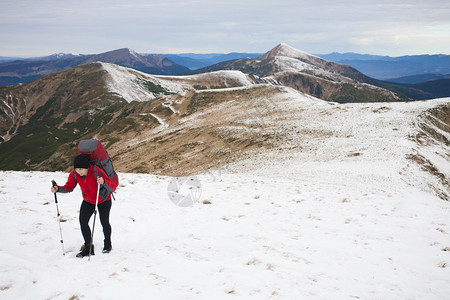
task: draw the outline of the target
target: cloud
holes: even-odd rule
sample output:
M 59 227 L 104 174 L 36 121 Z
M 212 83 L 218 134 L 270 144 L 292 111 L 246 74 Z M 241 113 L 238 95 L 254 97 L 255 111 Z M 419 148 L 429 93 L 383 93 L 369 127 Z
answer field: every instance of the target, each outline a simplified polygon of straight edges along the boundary
M 19 54 L 8 52 L 8 44 L 30 50 L 47 45 L 53 49 L 62 49 L 83 53 L 93 53 L 126 46 L 142 52 L 159 52 L 169 49 L 191 49 L 198 52 L 210 51 L 215 52 L 248 51 L 264 52 L 282 41 L 312 53 L 323 53 L 335 51 L 360 51 L 377 54 L 400 54 L 408 52 L 448 52 L 450 44 L 450 2 L 439 0 L 426 1 L 384 0 L 371 1 L 363 0 L 326 1 L 314 0 L 246 0 L 213 1 L 209 0 L 170 0 L 162 1 L 148 0 L 108 1 L 104 0 L 92 1 L 83 0 L 73 1 L 47 0 L 37 1 L 7 0 L 2 3 L 0 14 L 0 55 Z M 415 46 L 413 39 L 418 39 Z

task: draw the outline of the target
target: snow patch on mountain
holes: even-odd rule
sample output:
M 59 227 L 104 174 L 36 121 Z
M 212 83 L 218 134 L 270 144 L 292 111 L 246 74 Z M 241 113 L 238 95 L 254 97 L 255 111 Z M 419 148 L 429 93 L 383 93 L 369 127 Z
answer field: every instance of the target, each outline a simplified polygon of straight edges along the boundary
M 297 57 L 297 58 L 302 57 L 312 56 L 312 55 L 306 52 L 292 47 L 285 43 L 281 43 L 277 53 L 278 56 Z
M 301 72 L 305 70 L 318 70 L 319 68 L 310 64 L 306 63 L 295 58 L 284 56 L 278 56 L 276 57 L 275 58 L 275 64 L 282 70 L 286 72 Z
M 221 78 L 234 80 L 239 84 L 243 86 L 250 86 L 254 84 L 254 83 L 249 77 L 249 76 L 240 71 L 234 70 L 225 70 L 223 71 L 219 71 L 201 74 L 196 77 L 202 79 L 200 78 L 207 76 L 213 76 Z
M 101 63 L 104 69 L 107 71 L 108 75 L 107 74 L 108 79 L 106 85 L 110 92 L 116 94 L 120 96 L 128 102 L 137 101 L 148 101 L 154 99 L 155 95 L 151 92 L 145 89 L 137 80 L 136 71 L 118 66 L 113 64 Z
M 139 59 L 141 59 L 140 55 L 133 50 L 129 48 L 127 48 L 130 54 L 136 58 Z
M 158 123 L 167 128 L 168 126 L 169 125 L 165 123 L 164 120 L 152 113 L 150 113 L 151 116 L 155 118 L 158 122 Z
M 306 52 L 292 47 L 284 43 L 281 43 L 271 50 L 265 54 L 257 58 L 260 59 L 265 59 L 278 56 L 302 59 L 319 58 L 317 59 L 324 60 L 322 59 Z
M 107 63 L 101 63 L 103 67 L 108 74 L 108 78 L 106 84 L 108 89 L 113 93 L 119 95 L 128 102 L 137 101 L 148 101 L 156 98 L 162 92 L 155 92 L 151 86 L 149 88 L 149 83 L 154 85 L 169 93 L 176 93 L 184 95 L 188 91 L 196 90 L 196 86 L 210 85 L 215 86 L 246 87 L 254 84 L 252 80 L 245 74 L 239 71 L 219 71 L 186 76 L 175 76 L 151 75 L 131 69 Z
M 250 86 L 255 83 L 249 78 L 249 76 L 240 71 L 232 70 L 222 70 L 220 71 L 216 71 L 198 74 L 196 75 L 176 76 L 164 75 L 159 75 L 154 77 L 160 80 L 166 80 L 169 84 L 169 82 L 176 83 L 182 83 L 185 85 L 189 84 L 191 87 L 195 85 L 203 82 L 212 81 L 217 81 L 221 80 L 232 82 L 239 86 Z M 165 84 L 161 82 L 162 86 Z

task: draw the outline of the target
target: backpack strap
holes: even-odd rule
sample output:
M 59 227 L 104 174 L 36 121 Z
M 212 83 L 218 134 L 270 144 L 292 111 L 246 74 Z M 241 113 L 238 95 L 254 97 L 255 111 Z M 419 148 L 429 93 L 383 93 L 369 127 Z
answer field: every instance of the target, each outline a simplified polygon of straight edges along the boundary
M 114 201 L 116 200 L 114 196 L 115 191 L 110 188 L 107 184 L 103 184 L 100 189 L 101 191 L 102 199 L 106 199 L 109 195 L 110 194 L 114 200 Z M 94 164 L 94 172 L 96 176 L 97 177 L 98 177 L 97 168 L 96 164 L 95 166 Z

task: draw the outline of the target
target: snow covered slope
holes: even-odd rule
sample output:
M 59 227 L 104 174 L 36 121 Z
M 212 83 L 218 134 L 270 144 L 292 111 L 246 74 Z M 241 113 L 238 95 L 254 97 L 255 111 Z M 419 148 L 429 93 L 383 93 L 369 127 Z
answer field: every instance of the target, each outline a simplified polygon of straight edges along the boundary
M 450 292 L 450 203 L 434 196 L 439 187 L 439 173 L 449 172 L 448 146 L 433 141 L 423 122 L 430 122 L 430 113 L 449 103 L 449 99 L 439 99 L 429 102 L 337 105 L 306 97 L 288 89 L 292 96 L 280 95 L 269 106 L 278 108 L 278 114 L 254 113 L 239 125 L 224 126 L 222 132 L 241 132 L 244 123 L 251 128 L 262 122 L 267 133 L 277 133 L 278 147 L 254 152 L 248 158 L 220 168 L 214 168 L 198 176 L 202 191 L 199 201 L 191 207 L 178 207 L 169 200 L 168 191 L 170 177 L 139 174 L 120 174 L 120 184 L 111 214 L 113 230 L 113 251 L 106 255 L 101 253 L 102 235 L 98 219 L 94 238 L 97 254 L 90 261 L 74 257 L 82 243 L 77 217 L 81 196 L 79 189 L 71 194 L 58 194 L 66 256 L 62 255 L 55 204 L 50 190 L 51 179 L 64 184 L 67 173 L 21 172 L 0 172 L 0 299 L 7 299 L 276 299 L 447 299 Z M 434 166 L 438 173 L 432 173 L 418 160 L 411 157 L 422 157 Z M 192 125 L 208 114 L 203 110 L 185 123 Z
M 239 71 L 220 71 L 188 76 L 163 76 L 151 75 L 131 69 L 112 64 L 101 63 L 104 69 L 107 73 L 106 86 L 112 93 L 120 96 L 128 102 L 136 101 L 140 102 L 154 99 L 158 96 L 166 94 L 179 94 L 183 95 L 188 91 L 192 91 L 199 88 L 217 88 L 243 86 L 248 86 L 253 84 L 248 76 Z
M 227 170 L 239 173 L 245 172 L 254 175 L 270 174 L 274 176 L 313 180 L 343 186 L 358 186 L 363 187 L 369 182 L 383 190 L 388 191 L 398 188 L 403 189 L 407 186 L 415 186 L 427 192 L 433 192 L 445 199 L 450 200 L 449 178 L 450 170 L 449 148 L 450 135 L 448 126 L 431 115 L 431 111 L 439 109 L 448 113 L 450 104 L 449 98 L 407 103 L 333 104 L 322 102 L 305 102 L 301 104 L 293 100 L 275 103 L 278 110 L 284 111 L 284 116 L 290 116 L 277 126 L 274 118 L 268 118 L 264 124 L 265 128 L 276 128 L 278 135 L 283 137 L 277 147 L 257 153 L 244 160 L 240 160 L 228 166 Z M 441 140 L 435 140 L 429 131 L 424 130 L 424 122 L 436 129 L 441 136 Z M 430 114 L 434 123 L 440 123 L 447 131 L 441 130 L 429 122 Z
M 0 201 L 2 209 L 0 221 L 0 299 L 295 299 L 447 299 L 450 289 L 450 224 L 448 218 L 450 203 L 412 188 L 390 191 L 381 191 L 369 181 L 365 186 L 342 186 L 298 178 L 274 178 L 234 174 L 212 173 L 199 176 L 202 186 L 201 200 L 212 204 L 196 203 L 193 207 L 181 208 L 169 201 L 167 189 L 170 178 L 150 175 L 120 174 L 121 184 L 112 208 L 113 250 L 110 254 L 101 254 L 102 234 L 98 219 L 94 238 L 97 254 L 89 260 L 74 257 L 82 242 L 77 218 L 81 195 L 77 189 L 73 194 L 58 195 L 66 256 L 62 255 L 55 204 L 49 189 L 52 178 L 61 184 L 68 176 L 63 173 L 38 173 L 0 172 Z

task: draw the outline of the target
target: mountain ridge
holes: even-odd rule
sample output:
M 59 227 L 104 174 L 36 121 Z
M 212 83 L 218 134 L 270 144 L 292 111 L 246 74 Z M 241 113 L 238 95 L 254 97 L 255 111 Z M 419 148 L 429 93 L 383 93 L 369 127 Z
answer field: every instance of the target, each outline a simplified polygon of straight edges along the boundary
M 441 74 L 446 74 L 450 73 L 450 55 L 441 54 L 425 55 L 408 55 L 395 57 L 372 55 L 365 55 L 353 53 L 332 53 L 318 56 L 340 63 L 349 65 L 369 76 L 381 80 L 388 80 L 392 78 L 434 73 Z
M 115 103 L 147 102 L 156 98 L 176 94 L 184 95 L 189 91 L 247 86 L 255 83 L 244 74 L 237 71 L 221 71 L 204 74 L 183 77 L 150 75 L 133 69 L 107 63 L 95 62 L 77 66 L 68 70 L 44 76 L 38 80 L 21 85 L 0 88 L 0 136 L 3 141 L 7 141 L 16 134 L 21 126 L 27 125 L 32 118 L 42 120 L 46 118 L 50 120 L 64 115 L 65 119 L 61 119 L 55 124 L 59 128 L 64 127 L 67 119 L 75 121 L 81 117 L 80 112 L 82 109 L 86 119 L 92 119 L 88 113 L 93 109 L 102 111 Z M 77 128 L 78 132 L 86 131 L 86 128 Z M 58 108 L 60 112 L 51 107 L 54 105 Z M 83 109 L 83 105 L 89 107 Z
M 415 64 L 415 69 L 408 70 L 408 67 L 395 68 L 392 70 L 389 68 L 380 69 L 380 77 L 369 69 L 361 68 L 360 71 L 369 76 L 379 79 L 386 80 L 392 78 L 433 73 L 450 73 L 449 71 L 442 70 L 443 65 L 448 69 L 450 56 L 445 54 L 428 54 L 414 55 L 392 56 L 387 56 L 349 52 L 342 53 L 338 52 L 333 52 L 328 54 L 312 54 L 315 56 L 331 61 L 343 64 L 347 64 L 358 69 L 359 65 L 353 64 L 362 61 L 374 61 L 386 63 L 388 68 L 390 64 L 397 63 L 409 63 Z M 212 65 L 224 61 L 240 58 L 255 58 L 265 54 L 257 53 L 246 53 L 232 52 L 230 53 L 213 53 L 201 54 L 191 53 L 169 54 L 156 54 L 168 58 L 177 63 L 185 66 L 192 70 Z M 0 62 L 8 62 L 17 60 L 26 61 L 53 60 L 61 58 L 71 58 L 77 56 L 82 56 L 85 54 L 63 53 L 57 53 L 46 56 L 22 58 L 24 57 L 0 57 Z M 402 73 L 392 73 L 393 70 L 398 71 L 399 69 Z M 145 56 L 151 54 L 140 53 L 140 55 Z M 421 64 L 420 70 L 416 68 Z M 441 69 L 435 69 L 440 66 Z
M 439 74 L 432 73 L 428 74 L 418 74 L 401 77 L 387 79 L 387 81 L 396 83 L 407 84 L 416 84 L 423 83 L 436 80 L 445 79 L 450 79 L 450 74 Z
M 177 64 L 164 57 L 157 55 L 149 55 L 143 56 L 128 48 L 122 48 L 98 54 L 86 55 L 78 56 L 70 58 L 52 60 L 48 61 L 15 61 L 0 64 L 0 84 L 12 82 L 17 83 L 30 79 L 34 80 L 42 76 L 51 74 L 57 72 L 66 70 L 79 65 L 99 61 L 109 63 L 114 63 L 123 66 L 133 68 L 146 73 L 163 74 L 171 74 L 189 71 L 189 69 L 183 66 Z
M 361 73 L 352 67 L 332 62 L 293 48 L 285 44 L 279 44 L 265 54 L 255 59 L 240 59 L 224 62 L 192 72 L 194 74 L 219 70 L 239 70 L 254 77 L 261 82 L 288 86 L 311 95 L 315 97 L 329 101 L 346 102 L 363 102 L 412 100 L 410 98 L 386 89 L 378 84 L 378 81 L 367 76 Z

